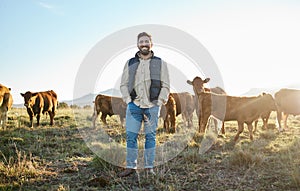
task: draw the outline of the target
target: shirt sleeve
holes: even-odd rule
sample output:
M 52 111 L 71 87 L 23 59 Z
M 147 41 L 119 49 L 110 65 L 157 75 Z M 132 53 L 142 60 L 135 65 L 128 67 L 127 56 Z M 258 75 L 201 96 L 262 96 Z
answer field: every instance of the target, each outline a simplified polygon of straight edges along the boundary
M 162 87 L 160 93 L 158 100 L 159 104 L 158 102 L 159 105 L 164 104 L 168 101 L 168 97 L 170 92 L 170 84 L 169 73 L 168 69 L 167 64 L 165 61 L 162 61 L 161 74 Z
M 128 62 L 130 61 L 127 61 L 124 67 L 121 79 L 120 86 L 120 90 L 122 95 L 122 99 L 128 104 L 131 100 L 130 94 L 128 88 L 129 79 L 128 66 Z

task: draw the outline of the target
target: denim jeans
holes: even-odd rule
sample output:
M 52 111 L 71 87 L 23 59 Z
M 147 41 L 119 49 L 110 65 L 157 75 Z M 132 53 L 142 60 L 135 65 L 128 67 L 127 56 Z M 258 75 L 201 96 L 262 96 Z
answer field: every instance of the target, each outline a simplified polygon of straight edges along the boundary
M 127 168 L 131 168 L 136 169 L 137 167 L 138 149 L 138 145 L 137 140 L 143 121 L 144 123 L 145 136 L 144 155 L 144 168 L 153 168 L 154 164 L 155 155 L 156 141 L 156 129 L 158 124 L 159 110 L 160 106 L 154 106 L 150 108 L 141 108 L 132 102 L 127 105 L 126 118 L 126 131 L 127 151 L 126 160 L 127 164 Z

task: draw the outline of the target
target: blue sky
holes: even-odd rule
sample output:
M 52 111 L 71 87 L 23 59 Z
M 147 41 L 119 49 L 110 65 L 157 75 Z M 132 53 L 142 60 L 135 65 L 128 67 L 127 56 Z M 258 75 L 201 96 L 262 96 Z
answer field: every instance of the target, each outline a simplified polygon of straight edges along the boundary
M 172 0 L 162 1 L 135 1 L 131 0 L 125 1 L 67 1 L 55 0 L 47 1 L 29 0 L 25 1 L 9 0 L 1 0 L 0 5 L 0 54 L 1 72 L 0 83 L 11 87 L 15 103 L 23 103 L 20 93 L 28 90 L 35 91 L 42 91 L 52 89 L 56 91 L 60 100 L 69 100 L 73 98 L 74 81 L 79 67 L 85 57 L 95 44 L 107 36 L 119 30 L 137 25 L 150 24 L 158 24 L 172 26 L 189 33 L 205 46 L 214 59 L 221 72 L 226 90 L 229 94 L 238 95 L 254 87 L 277 87 L 300 82 L 297 69 L 300 62 L 299 54 L 300 46 L 300 1 L 235 1 L 231 0 L 225 1 L 199 1 L 195 0 L 187 1 Z M 119 65 L 122 69 L 126 60 Z

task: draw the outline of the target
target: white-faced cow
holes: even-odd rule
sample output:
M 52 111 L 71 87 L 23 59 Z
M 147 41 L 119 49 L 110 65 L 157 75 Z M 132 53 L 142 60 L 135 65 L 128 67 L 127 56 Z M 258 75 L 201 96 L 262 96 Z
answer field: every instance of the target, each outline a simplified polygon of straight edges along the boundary
M 121 97 L 114 97 L 100 94 L 96 96 L 94 103 L 94 112 L 92 118 L 94 128 L 96 125 L 96 120 L 100 112 L 102 113 L 101 115 L 101 119 L 104 124 L 107 125 L 106 118 L 108 114 L 111 118 L 112 115 L 119 115 L 122 126 L 124 123 L 124 119 L 126 115 L 126 111 L 127 105 L 123 100 Z
M 7 113 L 8 111 L 12 106 L 13 101 L 12 96 L 10 92 L 11 89 L 1 84 L 0 85 L 0 123 L 2 124 L 2 128 L 5 129 L 6 127 Z
M 275 100 L 277 107 L 277 118 L 279 126 L 279 131 L 282 131 L 281 120 L 283 115 L 284 126 L 284 130 L 285 129 L 289 126 L 287 126 L 287 121 L 288 115 L 300 115 L 300 90 L 290 89 L 282 89 L 275 93 Z
M 27 108 L 27 112 L 29 116 L 30 120 L 30 127 L 33 127 L 33 117 L 36 116 L 37 122 L 37 126 L 39 126 L 40 122 L 40 118 L 41 114 L 49 114 L 50 118 L 50 125 L 52 126 L 54 123 L 54 118 L 58 104 L 57 98 L 57 94 L 52 90 L 48 90 L 50 91 L 38 92 L 32 92 L 28 91 L 25 93 L 20 93 L 21 95 L 24 99 L 24 106 Z

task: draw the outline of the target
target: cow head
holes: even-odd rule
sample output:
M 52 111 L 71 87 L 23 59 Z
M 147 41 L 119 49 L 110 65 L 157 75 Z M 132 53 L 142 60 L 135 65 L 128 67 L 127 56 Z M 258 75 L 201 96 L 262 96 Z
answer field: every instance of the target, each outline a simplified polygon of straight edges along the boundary
M 199 77 L 197 76 L 192 80 L 194 81 L 187 80 L 187 83 L 193 86 L 193 87 L 195 94 L 196 95 L 201 92 L 202 92 L 206 91 L 206 87 L 205 89 L 204 84 L 210 81 L 210 78 L 207 78 L 203 80 Z
M 24 106 L 27 108 L 32 108 L 35 103 L 36 97 L 38 94 L 39 93 L 34 93 L 27 91 L 25 94 L 21 93 L 20 93 L 21 95 L 24 99 Z

